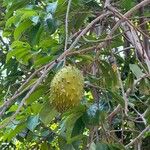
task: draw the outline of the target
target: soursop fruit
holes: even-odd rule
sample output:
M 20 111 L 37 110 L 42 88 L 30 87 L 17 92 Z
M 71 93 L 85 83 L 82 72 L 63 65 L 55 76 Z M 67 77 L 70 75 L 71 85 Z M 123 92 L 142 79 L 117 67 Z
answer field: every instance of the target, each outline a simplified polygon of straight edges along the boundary
M 79 104 L 81 99 L 82 99 L 84 88 L 83 90 L 84 84 L 84 78 L 81 72 L 76 67 L 70 66 L 66 66 L 59 70 L 56 74 L 52 80 L 50 90 L 50 97 L 52 101 L 53 106 L 55 107 L 57 111 L 62 113 L 62 112 L 66 111 L 71 108 Z

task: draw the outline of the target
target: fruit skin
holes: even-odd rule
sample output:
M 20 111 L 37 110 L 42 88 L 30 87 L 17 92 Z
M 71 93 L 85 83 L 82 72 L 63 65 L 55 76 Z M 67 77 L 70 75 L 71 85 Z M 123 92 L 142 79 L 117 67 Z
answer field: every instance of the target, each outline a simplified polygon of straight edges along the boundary
M 84 88 L 83 90 L 84 84 L 84 78 L 81 72 L 75 67 L 69 65 L 64 67 L 59 71 L 56 74 L 52 80 L 50 88 L 50 97 L 52 101 L 53 106 L 55 107 L 57 111 L 62 113 L 71 108 L 79 104 L 81 99 L 82 99 Z

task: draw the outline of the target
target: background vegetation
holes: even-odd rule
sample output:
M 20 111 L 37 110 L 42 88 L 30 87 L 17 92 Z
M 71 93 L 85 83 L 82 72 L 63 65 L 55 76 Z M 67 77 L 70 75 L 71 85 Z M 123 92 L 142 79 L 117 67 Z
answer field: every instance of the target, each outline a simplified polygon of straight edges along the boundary
M 150 0 L 66 0 L 0 0 L 0 149 L 19 149 L 64 150 L 77 150 L 81 149 L 100 150 L 122 150 L 126 149 L 135 150 L 149 150 L 150 144 L 150 69 Z M 85 79 L 84 95 L 80 105 L 62 114 L 58 113 L 51 105 L 49 95 L 50 87 L 50 83 L 56 72 L 65 64 L 70 64 L 75 66 L 82 71 Z

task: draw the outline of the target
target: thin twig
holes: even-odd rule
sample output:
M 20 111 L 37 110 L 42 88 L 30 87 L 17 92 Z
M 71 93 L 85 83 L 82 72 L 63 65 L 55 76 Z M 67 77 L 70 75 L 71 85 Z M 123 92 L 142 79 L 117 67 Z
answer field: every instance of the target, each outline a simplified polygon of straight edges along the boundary
M 87 27 L 82 30 L 82 31 L 77 37 L 71 45 L 67 51 L 69 51 L 73 49 L 81 37 L 86 34 L 93 25 L 100 20 L 111 14 L 111 12 L 106 12 L 108 13 L 104 13 L 99 16 L 86 26 Z
M 4 97 L 4 99 L 5 101 L 10 91 L 10 87 L 12 86 L 9 86 L 6 93 Z
M 137 30 L 142 34 L 148 38 L 150 38 L 150 37 L 137 27 L 125 16 L 118 11 L 118 10 L 111 6 L 108 6 L 108 9 L 112 11 L 116 16 L 123 20 L 127 21 L 133 28 Z
M 108 38 L 109 39 L 104 38 L 104 39 L 90 40 L 88 39 L 84 36 L 81 36 L 84 38 L 82 39 L 89 43 L 95 43 L 107 41 L 111 40 L 123 34 L 124 33 L 119 33 L 113 36 Z
M 104 8 L 105 8 L 110 5 L 111 1 L 112 0 L 106 0 L 105 3 Z
M 21 95 L 31 87 L 31 85 L 30 85 L 25 88 L 20 92 L 16 94 L 8 100 L 4 102 L 4 103 L 0 108 L 0 116 L 2 116 L 9 107 L 14 101 L 15 99 Z
M 67 49 L 68 41 L 68 25 L 69 13 L 71 5 L 71 1 L 73 0 L 68 0 L 68 4 L 67 9 L 65 23 L 65 33 L 66 31 L 65 35 L 66 33 L 65 44 L 64 51 L 68 50 Z
M 133 7 L 127 12 L 123 15 L 126 17 L 129 17 L 130 16 L 140 8 L 145 6 L 149 4 L 150 2 L 150 0 L 143 0 L 142 2 Z
M 126 91 L 126 96 L 129 96 L 130 93 L 134 88 L 137 84 L 138 83 L 143 79 L 146 78 L 150 77 L 150 74 L 145 74 L 139 78 L 138 79 L 134 81 L 132 88 L 128 88 Z
M 116 69 L 117 73 L 117 74 L 120 86 L 122 94 L 125 104 L 125 109 L 124 107 L 125 111 L 125 115 L 128 116 L 127 111 L 128 113 L 128 99 L 125 93 L 125 92 L 121 78 L 121 77 L 118 67 L 116 68 L 117 70 Z M 115 65 L 117 66 L 116 58 L 114 56 L 112 52 L 112 57 L 113 55 Z
M 111 122 L 113 117 L 121 110 L 121 105 L 119 103 L 116 108 L 109 114 L 108 118 L 109 122 Z
M 147 124 L 146 120 L 141 113 L 138 112 L 134 107 L 135 106 L 132 106 L 129 102 L 129 105 L 140 117 L 143 121 L 142 122 L 146 125 Z
M 123 16 L 127 18 L 131 16 L 134 12 L 140 8 L 145 6 L 149 4 L 150 2 L 150 0 L 145 0 L 143 1 L 132 8 L 127 12 L 123 15 Z M 123 20 L 119 20 L 116 24 L 112 29 L 111 32 L 111 34 L 110 37 L 114 32 L 120 25 Z M 107 10 L 107 6 L 109 6 L 108 4 L 106 7 Z
M 134 144 L 135 142 L 142 138 L 142 137 L 146 132 L 150 130 L 150 125 L 148 125 L 139 135 L 128 144 L 124 147 L 127 148 Z
M 68 41 L 68 27 L 69 13 L 70 9 L 72 0 L 68 0 L 68 4 L 67 9 L 65 21 L 65 35 L 66 33 L 65 44 L 64 51 L 68 50 L 67 49 Z M 64 65 L 66 62 L 66 57 L 64 57 Z

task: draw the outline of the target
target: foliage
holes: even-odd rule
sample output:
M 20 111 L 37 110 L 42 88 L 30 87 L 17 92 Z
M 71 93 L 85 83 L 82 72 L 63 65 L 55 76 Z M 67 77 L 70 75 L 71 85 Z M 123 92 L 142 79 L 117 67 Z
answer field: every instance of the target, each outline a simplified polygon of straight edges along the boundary
M 81 149 L 100 150 L 112 150 L 137 149 L 137 146 L 144 150 L 148 150 L 150 146 L 149 138 L 150 134 L 149 130 L 150 118 L 150 51 L 150 32 L 150 25 L 147 19 L 150 17 L 149 8 L 146 4 L 149 4 L 147 0 L 142 1 L 138 0 L 112 0 L 109 6 L 109 1 L 89 0 L 73 0 L 69 6 L 68 1 L 60 0 L 0 0 L 0 76 L 0 149 L 36 149 L 47 150 L 51 149 L 58 150 L 77 150 Z M 57 71 L 64 65 L 70 64 L 83 71 L 84 81 L 84 95 L 79 105 L 63 113 L 58 113 L 51 104 L 50 95 L 50 83 Z M 116 29 L 112 28 L 118 23 L 118 19 L 123 21 L 119 24 Z M 139 8 L 135 7 L 139 2 L 141 4 Z M 132 16 L 127 14 L 125 12 L 131 12 Z M 65 52 L 65 45 L 68 49 Z M 105 15 L 98 19 L 100 15 Z M 133 12 L 132 7 L 136 8 Z

